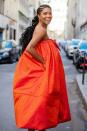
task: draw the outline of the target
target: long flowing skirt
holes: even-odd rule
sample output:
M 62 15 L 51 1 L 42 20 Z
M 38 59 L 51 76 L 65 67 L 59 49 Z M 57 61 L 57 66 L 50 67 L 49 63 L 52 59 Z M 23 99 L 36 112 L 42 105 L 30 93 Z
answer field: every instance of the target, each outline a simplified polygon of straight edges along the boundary
M 46 62 L 46 68 L 44 68 L 42 64 L 37 61 L 34 57 L 25 50 L 20 59 L 17 65 L 15 70 L 13 83 L 14 89 L 13 87 L 14 103 L 15 115 L 17 127 L 22 128 L 28 128 L 42 130 L 42 129 L 46 129 L 57 126 L 57 124 L 71 120 L 70 112 L 67 94 L 65 78 L 63 66 L 59 50 L 58 49 L 55 45 L 54 41 L 50 39 L 46 40 L 44 40 L 38 43 L 36 50 L 40 55 L 42 55 Z

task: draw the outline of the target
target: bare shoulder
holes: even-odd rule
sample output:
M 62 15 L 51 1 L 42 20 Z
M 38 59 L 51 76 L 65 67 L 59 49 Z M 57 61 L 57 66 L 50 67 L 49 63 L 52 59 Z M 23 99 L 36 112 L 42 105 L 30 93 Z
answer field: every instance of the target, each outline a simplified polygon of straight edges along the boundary
M 37 25 L 35 29 L 31 40 L 27 47 L 27 49 L 31 47 L 35 47 L 39 42 L 42 38 L 43 39 L 46 34 L 46 29 L 43 27 L 39 25 Z
M 34 34 L 36 34 L 40 35 L 45 36 L 47 32 L 46 28 L 42 27 L 44 26 L 38 25 L 37 25 L 35 29 Z

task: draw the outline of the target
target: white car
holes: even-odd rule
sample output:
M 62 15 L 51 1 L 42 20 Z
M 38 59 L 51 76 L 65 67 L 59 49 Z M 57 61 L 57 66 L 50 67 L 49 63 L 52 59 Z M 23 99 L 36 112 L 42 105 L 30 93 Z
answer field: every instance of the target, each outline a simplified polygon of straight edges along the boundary
M 77 49 L 78 45 L 79 44 L 81 40 L 77 39 L 72 39 L 69 43 L 68 41 L 67 48 L 67 55 L 70 59 L 70 56 L 72 59 L 74 51 Z

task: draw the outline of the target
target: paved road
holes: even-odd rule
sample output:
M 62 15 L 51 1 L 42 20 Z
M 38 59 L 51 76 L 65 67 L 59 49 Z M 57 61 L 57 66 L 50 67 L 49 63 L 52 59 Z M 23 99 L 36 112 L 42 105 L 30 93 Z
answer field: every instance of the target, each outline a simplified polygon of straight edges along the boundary
M 62 50 L 61 54 L 64 65 L 65 72 L 66 76 L 67 86 L 68 93 L 70 106 L 71 111 L 72 121 L 64 123 L 65 124 L 58 124 L 60 125 L 55 128 L 49 130 L 51 131 L 87 131 L 87 114 L 84 107 L 82 100 L 77 88 L 75 81 L 76 74 L 78 74 L 78 73 L 72 63 L 72 61 L 67 59 L 65 54 Z M 14 115 L 13 104 L 12 88 L 13 72 L 14 72 L 16 63 L 12 64 L 1 64 L 0 67 L 0 131 L 26 131 L 28 130 L 21 129 L 17 129 L 15 123 Z

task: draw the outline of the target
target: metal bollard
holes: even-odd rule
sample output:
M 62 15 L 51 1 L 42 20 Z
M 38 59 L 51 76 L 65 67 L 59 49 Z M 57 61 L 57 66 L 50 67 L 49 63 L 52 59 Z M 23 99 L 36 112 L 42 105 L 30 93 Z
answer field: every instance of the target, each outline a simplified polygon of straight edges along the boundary
M 82 80 L 82 84 L 84 85 L 85 73 L 85 52 L 84 54 L 84 58 L 83 67 Z

